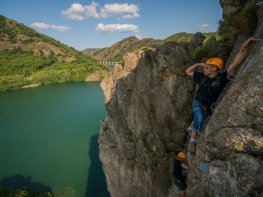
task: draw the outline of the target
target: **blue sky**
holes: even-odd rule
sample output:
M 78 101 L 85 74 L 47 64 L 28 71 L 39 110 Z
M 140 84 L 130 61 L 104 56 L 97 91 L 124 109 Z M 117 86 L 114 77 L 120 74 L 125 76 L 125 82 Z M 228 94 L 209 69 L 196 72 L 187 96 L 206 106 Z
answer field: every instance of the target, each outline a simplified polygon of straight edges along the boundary
M 88 48 L 98 48 L 107 47 L 124 38 L 135 35 L 139 38 L 144 38 L 149 37 L 158 39 L 162 39 L 179 32 L 187 32 L 191 33 L 217 31 L 218 23 L 222 16 L 222 10 L 219 4 L 219 0 L 124 0 L 95 0 L 91 1 L 87 0 L 0 0 L 0 14 L 24 24 L 38 31 L 77 49 L 82 50 Z

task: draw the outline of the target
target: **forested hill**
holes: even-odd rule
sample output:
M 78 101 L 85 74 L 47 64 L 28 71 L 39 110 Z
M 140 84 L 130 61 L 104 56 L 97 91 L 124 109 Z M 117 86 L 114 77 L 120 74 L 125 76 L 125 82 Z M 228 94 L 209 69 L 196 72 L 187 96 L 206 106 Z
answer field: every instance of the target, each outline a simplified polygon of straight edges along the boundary
M 31 85 L 42 85 L 54 83 L 60 83 L 70 81 L 84 81 L 87 76 L 96 71 L 107 69 L 104 67 L 99 65 L 97 61 L 72 48 L 34 30 L 20 23 L 0 15 L 0 92 L 11 89 Z

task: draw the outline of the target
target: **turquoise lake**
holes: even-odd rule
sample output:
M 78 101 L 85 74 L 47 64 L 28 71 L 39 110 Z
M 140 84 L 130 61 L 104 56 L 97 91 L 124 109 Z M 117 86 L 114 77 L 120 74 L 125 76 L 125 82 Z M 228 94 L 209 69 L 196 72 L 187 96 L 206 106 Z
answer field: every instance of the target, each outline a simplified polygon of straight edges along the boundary
M 37 190 L 52 191 L 55 196 L 62 197 L 100 197 L 109 196 L 106 187 L 105 176 L 104 176 L 98 154 L 98 142 L 97 144 L 100 123 L 106 116 L 106 111 L 104 105 L 104 95 L 98 83 L 70 83 L 66 84 L 53 85 L 27 89 L 23 89 L 6 92 L 0 94 L 0 185 L 8 186 L 13 185 L 18 188 L 21 187 L 26 187 Z

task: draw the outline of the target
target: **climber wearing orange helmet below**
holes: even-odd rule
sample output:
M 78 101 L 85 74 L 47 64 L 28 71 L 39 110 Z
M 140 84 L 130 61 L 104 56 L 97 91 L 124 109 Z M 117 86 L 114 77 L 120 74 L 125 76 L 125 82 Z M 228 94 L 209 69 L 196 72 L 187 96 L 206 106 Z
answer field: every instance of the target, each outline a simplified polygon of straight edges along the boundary
M 184 162 L 186 158 L 186 154 L 184 152 L 180 152 L 178 153 L 173 165 L 173 176 L 175 185 L 178 187 L 179 191 L 179 196 L 182 197 L 186 197 L 186 191 L 187 185 L 185 181 L 185 177 L 183 171 L 188 169 L 188 167 Z
M 229 77 L 233 76 L 237 68 L 242 62 L 244 59 L 251 41 L 256 40 L 251 37 L 247 40 L 246 40 L 235 57 L 233 63 L 228 67 L 227 71 L 221 72 L 217 72 L 223 68 L 223 60 L 219 58 L 212 58 L 208 59 L 205 63 L 198 63 L 191 66 L 184 72 L 189 76 L 193 77 L 193 79 L 198 85 L 198 89 L 197 89 L 195 97 L 192 102 L 192 110 L 194 117 L 193 124 L 191 130 L 191 138 L 188 147 L 188 151 L 195 154 L 196 148 L 196 139 L 198 130 L 201 128 L 204 118 L 211 115 L 211 107 L 215 104 L 223 89 L 229 81 Z M 199 72 L 196 70 L 198 67 L 202 67 L 203 72 Z

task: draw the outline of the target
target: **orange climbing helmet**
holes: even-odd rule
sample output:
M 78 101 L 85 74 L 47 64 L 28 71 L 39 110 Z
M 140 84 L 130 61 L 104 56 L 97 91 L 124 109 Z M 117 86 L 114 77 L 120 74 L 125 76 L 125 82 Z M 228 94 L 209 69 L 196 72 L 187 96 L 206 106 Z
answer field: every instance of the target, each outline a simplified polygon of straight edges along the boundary
M 182 159 L 186 159 L 186 154 L 183 152 L 179 152 L 178 154 L 178 158 Z
M 223 60 L 219 58 L 211 58 L 207 60 L 206 63 L 207 64 L 209 64 L 214 65 L 220 69 L 223 67 Z

